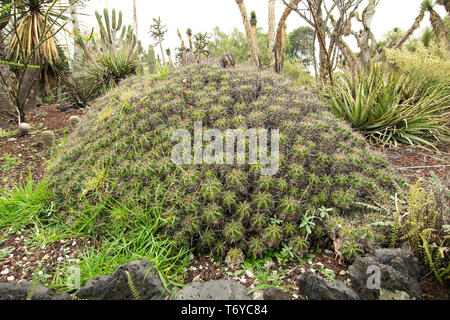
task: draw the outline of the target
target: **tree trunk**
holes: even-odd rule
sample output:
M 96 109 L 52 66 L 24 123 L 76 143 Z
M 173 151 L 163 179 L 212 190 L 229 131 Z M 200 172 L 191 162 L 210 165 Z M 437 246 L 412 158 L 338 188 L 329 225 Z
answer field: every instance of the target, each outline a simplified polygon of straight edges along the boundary
M 257 54 L 257 43 L 254 43 L 252 34 L 252 30 L 250 22 L 245 5 L 244 1 L 242 0 L 235 0 L 239 7 L 240 12 L 241 12 L 243 23 L 245 28 L 246 34 L 250 49 L 252 59 L 254 64 L 258 67 L 260 67 L 259 62 L 259 58 Z
M 440 43 L 446 48 L 446 50 L 450 51 L 450 46 L 449 46 L 447 30 L 445 25 L 438 13 L 434 10 L 430 10 L 430 22 L 432 26 L 433 31 L 435 34 Z
M 352 50 L 350 48 L 347 43 L 345 43 L 343 39 L 340 39 L 337 43 L 337 45 L 339 49 L 343 55 L 346 62 L 346 65 L 352 70 L 356 70 L 355 66 L 359 66 L 359 62 L 356 57 Z
M 71 20 L 73 27 L 73 29 L 75 36 L 79 35 L 81 32 L 80 25 L 78 17 L 77 7 L 76 0 L 70 0 L 70 6 L 71 6 L 70 10 Z M 78 72 L 81 64 L 82 58 L 82 50 L 79 45 L 74 45 L 73 67 L 73 72 Z
M 137 11 L 136 0 L 133 0 L 133 21 L 134 27 L 133 25 L 135 32 L 136 36 L 138 36 L 138 26 L 137 15 Z
M 252 42 L 254 43 L 255 51 L 256 51 L 255 54 L 257 58 L 257 65 L 261 70 L 262 66 L 261 61 L 259 55 L 258 39 L 257 34 L 257 26 L 255 25 L 256 26 L 251 26 L 252 32 Z
M 166 60 L 165 59 L 163 47 L 162 43 L 162 39 L 160 37 L 159 40 L 159 44 L 161 52 L 161 54 L 164 66 L 166 64 Z
M 364 12 L 362 18 L 362 22 L 364 29 L 362 35 L 358 44 L 360 45 L 361 53 L 361 62 L 363 67 L 369 71 L 373 53 L 378 61 L 378 56 L 376 49 L 376 41 L 373 34 L 371 30 L 371 24 L 373 20 L 375 13 L 375 5 L 373 8 L 368 10 Z M 370 46 L 369 41 L 372 41 L 372 46 Z
M 394 49 L 397 49 L 401 47 L 409 38 L 414 32 L 416 30 L 420 27 L 421 22 L 423 21 L 425 15 L 425 11 L 423 10 L 421 10 L 410 29 L 407 32 L 394 47 Z
M 1 75 L 0 82 L 0 116 L 4 115 L 8 117 L 14 115 L 14 109 L 11 103 L 10 94 L 10 89 L 11 73 L 8 65 L 0 63 L 0 71 Z M 4 30 L 0 29 L 0 61 L 6 61 L 7 57 L 3 41 L 3 31 Z
M 292 11 L 291 7 L 286 7 L 279 21 L 276 34 L 275 61 L 276 59 L 275 68 L 275 72 L 281 73 L 283 69 L 285 56 L 285 52 L 283 49 L 283 30 L 285 27 L 286 21 Z M 294 7 L 298 5 L 301 0 L 291 0 L 290 6 Z
M 398 38 L 398 33 L 396 32 L 394 32 L 389 40 L 386 45 L 386 48 L 390 48 L 394 45 Z
M 275 0 L 269 0 L 269 10 L 268 17 L 269 21 L 268 32 L 269 48 L 270 62 L 270 66 L 271 70 L 275 71 L 276 62 L 275 43 L 275 11 L 276 7 L 275 4 Z
M 185 44 L 182 36 L 180 31 L 178 30 L 180 29 L 177 29 L 177 33 L 180 40 L 181 46 L 184 51 L 187 51 L 188 49 Z
M 16 106 L 18 108 L 20 119 L 19 117 L 19 122 L 24 122 L 26 113 L 30 111 L 35 109 L 37 105 L 37 100 L 39 92 L 39 83 L 40 69 L 37 69 L 28 67 L 24 72 L 22 81 L 18 85 L 17 91 Z M 36 56 L 34 55 L 30 60 L 29 65 L 40 65 Z

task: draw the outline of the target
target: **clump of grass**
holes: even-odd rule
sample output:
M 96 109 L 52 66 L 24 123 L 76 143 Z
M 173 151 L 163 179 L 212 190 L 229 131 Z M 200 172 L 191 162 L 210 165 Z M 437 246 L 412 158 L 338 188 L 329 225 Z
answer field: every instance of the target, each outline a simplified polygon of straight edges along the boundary
M 24 186 L 15 186 L 11 189 L 0 189 L 0 230 L 11 228 L 12 232 L 18 231 L 28 226 L 42 226 L 44 221 L 51 215 L 53 214 L 52 199 L 52 194 L 48 187 L 45 183 L 37 184 L 32 181 L 31 177 L 29 177 Z
M 171 212 L 161 207 L 163 194 L 155 194 L 152 208 L 145 210 L 140 209 L 137 205 L 131 202 L 123 203 L 108 200 L 97 206 L 87 206 L 79 212 L 73 211 L 73 219 L 63 219 L 58 215 L 52 202 L 53 196 L 50 188 L 46 182 L 35 184 L 30 177 L 24 187 L 18 186 L 11 190 L 2 189 L 0 193 L 0 231 L 5 230 L 9 233 L 14 233 L 27 229 L 34 230 L 28 235 L 32 244 L 38 247 L 64 239 L 68 237 L 89 240 L 93 244 L 80 250 L 80 262 L 76 265 L 80 270 L 81 284 L 96 276 L 113 273 L 118 266 L 136 260 L 147 259 L 158 272 L 165 285 L 181 285 L 184 268 L 188 265 L 191 250 L 177 247 L 175 242 L 171 238 L 160 236 L 160 231 L 170 219 Z M 63 290 L 69 290 L 66 286 L 69 275 L 62 271 L 62 275 L 54 275 L 53 279 L 48 279 L 48 283 L 51 287 Z M 100 213 L 106 214 L 111 218 L 106 224 L 98 218 Z

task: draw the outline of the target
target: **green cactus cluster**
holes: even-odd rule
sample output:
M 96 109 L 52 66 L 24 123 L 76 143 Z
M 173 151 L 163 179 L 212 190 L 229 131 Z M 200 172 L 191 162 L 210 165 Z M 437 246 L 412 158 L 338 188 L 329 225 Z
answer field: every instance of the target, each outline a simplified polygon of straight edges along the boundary
M 132 199 L 142 207 L 142 213 L 151 206 L 163 205 L 168 223 L 162 232 L 180 245 L 195 248 L 196 252 L 210 254 L 223 258 L 230 250 L 238 249 L 260 255 L 270 250 L 277 250 L 287 245 L 299 254 L 306 253 L 312 242 L 323 238 L 327 230 L 317 222 L 309 235 L 301 227 L 305 215 L 321 207 L 333 208 L 330 219 L 364 218 L 372 212 L 368 207 L 361 207 L 361 203 L 384 203 L 404 182 L 395 175 L 381 155 L 373 152 L 360 136 L 354 133 L 350 126 L 334 117 L 311 93 L 303 91 L 282 77 L 245 67 L 226 69 L 207 63 L 187 67 L 176 71 L 165 80 L 135 77 L 123 81 L 120 86 L 98 99 L 91 110 L 50 166 L 48 180 L 52 180 L 60 211 L 69 213 L 85 206 L 103 206 L 103 211 L 108 212 L 108 200 L 126 201 Z M 261 175 L 261 164 L 226 164 L 176 165 L 170 160 L 174 144 L 171 140 L 172 131 L 185 128 L 193 135 L 196 120 L 201 120 L 205 129 L 239 129 L 251 128 L 280 129 L 280 169 L 275 176 Z M 353 242 L 345 246 L 350 255 L 359 251 Z M 101 233 L 101 219 L 108 219 L 108 214 L 97 216 Z M 129 219 L 142 219 L 137 213 Z
M 100 41 L 99 43 L 102 49 L 113 49 L 118 47 L 125 43 L 131 48 L 136 48 L 137 44 L 136 36 L 134 31 L 131 25 L 126 26 L 122 24 L 122 10 L 117 15 L 116 9 L 112 9 L 110 16 L 107 7 L 103 11 L 103 17 L 97 10 L 95 13 L 96 18 L 100 32 L 99 33 L 100 37 Z M 142 50 L 142 47 L 139 48 Z

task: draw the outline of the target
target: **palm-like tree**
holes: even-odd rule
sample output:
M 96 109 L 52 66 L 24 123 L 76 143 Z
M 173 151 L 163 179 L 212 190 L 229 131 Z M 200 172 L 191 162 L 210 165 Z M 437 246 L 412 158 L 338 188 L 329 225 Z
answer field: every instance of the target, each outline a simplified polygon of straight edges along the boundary
M 8 19 L 7 34 L 10 40 L 9 45 L 9 55 L 11 60 L 19 62 L 23 65 L 17 75 L 13 85 L 15 92 L 14 96 L 15 106 L 19 114 L 19 121 L 24 120 L 26 108 L 35 106 L 38 91 L 37 82 L 40 71 L 41 70 L 29 67 L 34 66 L 54 65 L 60 61 L 60 52 L 57 45 L 56 34 L 63 29 L 69 19 L 66 15 L 71 5 L 59 0 L 17 0 L 15 1 L 8 1 L 13 4 Z M 74 5 L 78 0 L 73 0 Z
M 437 0 L 437 2 L 436 3 L 445 7 L 448 14 L 450 14 L 450 0 Z
M 138 35 L 138 28 L 137 13 L 137 9 L 136 0 L 133 0 L 133 25 L 134 23 L 133 27 L 135 31 L 136 35 Z
M 269 53 L 271 64 L 271 70 L 275 70 L 276 59 L 274 49 L 275 51 L 275 8 L 276 10 L 275 4 L 275 0 L 269 0 L 268 18 L 269 20 L 268 34 L 269 46 Z
M 441 43 L 443 46 L 450 50 L 450 47 L 448 42 L 448 38 L 447 29 L 443 21 L 439 15 L 434 9 L 435 4 L 433 1 L 429 0 L 425 0 L 422 4 L 423 10 L 425 10 L 429 12 L 430 16 L 430 22 L 434 33 L 435 33 L 436 37 Z
M 186 32 L 186 33 L 188 37 L 189 44 L 189 48 L 192 52 L 193 48 L 193 43 L 192 38 L 193 34 L 191 29 L 189 27 Z
M 242 18 L 246 33 L 247 38 L 249 45 L 251 56 L 254 64 L 258 66 L 259 66 L 258 48 L 257 43 L 254 42 L 254 39 L 252 35 L 252 28 L 250 20 L 248 16 L 247 10 L 245 5 L 244 0 L 235 0 L 239 8 Z
M 159 45 L 160 47 L 163 63 L 164 64 L 166 63 L 165 59 L 163 46 L 162 43 L 166 34 L 168 30 L 167 30 L 165 25 L 163 25 L 160 17 L 156 18 L 153 18 L 154 24 L 150 26 L 152 27 L 150 29 L 150 33 L 154 40 L 156 45 Z
M 422 4 L 419 13 L 410 29 L 406 32 L 404 36 L 395 44 L 394 49 L 397 49 L 401 47 L 410 37 L 420 26 L 425 16 L 426 8 L 424 4 L 427 0 L 425 0 Z

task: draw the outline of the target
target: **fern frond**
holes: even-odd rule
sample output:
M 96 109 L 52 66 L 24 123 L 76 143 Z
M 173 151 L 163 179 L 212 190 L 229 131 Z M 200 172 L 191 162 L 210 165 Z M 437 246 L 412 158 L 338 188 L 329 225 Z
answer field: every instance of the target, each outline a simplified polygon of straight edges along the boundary
M 127 271 L 125 271 L 127 275 L 128 285 L 133 296 L 134 300 L 141 300 L 141 298 L 137 289 L 132 280 L 130 273 Z

